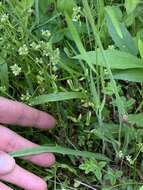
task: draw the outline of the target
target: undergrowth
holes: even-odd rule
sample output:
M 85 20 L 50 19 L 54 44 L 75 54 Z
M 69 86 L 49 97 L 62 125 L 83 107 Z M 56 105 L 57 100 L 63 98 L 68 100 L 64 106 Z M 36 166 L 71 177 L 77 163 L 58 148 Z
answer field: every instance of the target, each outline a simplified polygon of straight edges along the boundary
M 56 154 L 57 160 L 55 165 L 51 168 L 44 169 L 33 165 L 25 161 L 18 161 L 22 166 L 42 177 L 48 182 L 49 189 L 74 190 L 76 189 L 81 190 L 91 189 L 96 190 L 139 190 L 143 189 L 143 163 L 142 159 L 143 145 L 143 89 L 142 85 L 143 79 L 143 0 L 137 0 L 44 0 L 4 0 L 0 2 L 0 95 L 14 100 L 21 101 L 36 108 L 49 112 L 57 118 L 57 126 L 53 131 L 44 132 L 33 129 L 13 127 L 13 129 L 27 138 L 42 145 L 53 146 L 60 147 Z M 94 153 L 99 153 L 99 156 L 86 158 L 69 153 L 71 149 L 78 153 L 78 151 L 86 151 Z

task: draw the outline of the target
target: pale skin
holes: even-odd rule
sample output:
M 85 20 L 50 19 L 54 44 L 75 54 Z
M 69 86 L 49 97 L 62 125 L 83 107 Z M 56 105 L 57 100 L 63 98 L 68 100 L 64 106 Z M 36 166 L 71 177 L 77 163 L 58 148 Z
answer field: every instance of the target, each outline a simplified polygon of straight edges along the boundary
M 8 182 L 16 185 L 26 190 L 47 190 L 47 185 L 45 181 L 36 175 L 29 172 L 17 165 L 14 159 L 10 157 L 8 153 L 26 148 L 34 147 L 39 145 L 33 143 L 17 134 L 10 129 L 4 125 L 14 125 L 34 127 L 42 129 L 46 129 L 53 128 L 56 122 L 52 116 L 47 113 L 37 110 L 26 105 L 18 102 L 13 101 L 0 97 L 0 153 L 0 190 L 13 190 L 2 182 Z M 42 167 L 47 167 L 53 165 L 55 161 L 55 156 L 51 153 L 46 153 L 42 154 L 33 156 L 29 156 L 22 158 Z

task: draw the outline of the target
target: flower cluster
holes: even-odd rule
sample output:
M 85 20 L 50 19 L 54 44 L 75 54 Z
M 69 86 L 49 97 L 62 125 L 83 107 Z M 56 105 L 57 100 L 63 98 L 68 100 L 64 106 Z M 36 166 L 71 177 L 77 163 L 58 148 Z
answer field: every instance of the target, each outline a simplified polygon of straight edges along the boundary
M 51 36 L 51 32 L 48 30 L 41 30 L 42 36 L 49 38 Z
M 18 53 L 19 51 L 19 55 L 27 55 L 28 53 L 28 48 L 25 43 L 23 46 L 19 48 Z
M 124 155 L 121 149 L 118 153 L 118 157 L 121 159 L 125 158 L 124 157 Z
M 37 63 L 43 64 L 43 59 L 41 58 L 36 57 L 35 60 L 36 64 Z
M 11 69 L 13 74 L 16 76 L 18 76 L 21 72 L 21 67 L 20 67 L 16 64 L 12 65 L 14 66 L 10 66 Z
M 113 45 L 108 45 L 108 49 L 110 50 L 114 50 L 115 48 L 115 46 Z
M 0 86 L 0 90 L 1 92 L 5 92 L 6 91 L 6 87 L 4 86 Z
M 127 162 L 128 161 L 130 165 L 133 165 L 134 163 L 134 161 L 130 155 L 129 155 L 127 156 L 126 157 Z
M 37 80 L 37 82 L 38 84 L 42 84 L 44 80 L 43 76 L 40 75 L 40 72 L 39 75 L 36 76 Z
M 1 23 L 6 23 L 7 22 L 9 18 L 8 14 L 4 13 L 1 17 L 0 19 Z
M 53 71 L 57 71 L 58 68 L 57 65 L 59 61 L 60 57 L 60 53 L 59 48 L 54 49 L 56 50 L 53 49 L 51 44 L 50 42 L 40 41 L 38 43 L 34 42 L 31 43 L 30 46 L 33 50 L 38 51 L 39 51 L 41 55 L 40 59 L 39 57 L 36 57 L 35 62 L 38 63 L 42 64 L 43 62 L 43 57 L 47 57 L 49 59 L 49 63 L 51 63 Z
M 76 6 L 76 7 L 73 8 L 72 20 L 75 22 L 79 21 L 81 16 L 81 7 Z
M 60 57 L 60 53 L 59 48 L 58 48 L 54 50 L 50 56 L 50 60 L 53 66 L 53 70 L 56 71 L 58 70 L 57 64 L 59 61 Z
M 21 99 L 23 102 L 27 102 L 30 98 L 32 96 L 28 93 L 30 92 L 26 92 L 25 96 L 24 94 L 21 95 Z
M 36 44 L 36 42 L 32 42 L 30 45 L 31 48 L 35 50 L 39 50 L 41 46 L 39 45 L 41 44 Z

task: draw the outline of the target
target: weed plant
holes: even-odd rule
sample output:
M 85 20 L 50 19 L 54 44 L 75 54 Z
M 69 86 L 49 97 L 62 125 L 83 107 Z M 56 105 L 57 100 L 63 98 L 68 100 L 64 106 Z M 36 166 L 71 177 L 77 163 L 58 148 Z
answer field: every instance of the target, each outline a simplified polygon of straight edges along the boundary
M 21 101 L 36 108 L 49 112 L 55 116 L 57 120 L 57 127 L 53 130 L 49 132 L 43 132 L 39 130 L 19 128 L 14 125 L 14 130 L 27 138 L 47 147 L 45 151 L 51 146 L 50 150 L 55 152 L 57 159 L 56 164 L 51 168 L 44 169 L 33 165 L 25 161 L 18 161 L 20 165 L 42 177 L 47 181 L 51 190 L 91 190 L 142 190 L 143 188 L 143 117 L 143 89 L 142 85 L 143 79 L 143 0 L 33 0 L 2 0 L 0 3 L 0 95 L 14 100 Z M 30 154 L 34 151 L 38 152 L 43 150 L 28 150 L 22 153 L 23 155 Z M 20 156 L 20 151 L 16 156 Z

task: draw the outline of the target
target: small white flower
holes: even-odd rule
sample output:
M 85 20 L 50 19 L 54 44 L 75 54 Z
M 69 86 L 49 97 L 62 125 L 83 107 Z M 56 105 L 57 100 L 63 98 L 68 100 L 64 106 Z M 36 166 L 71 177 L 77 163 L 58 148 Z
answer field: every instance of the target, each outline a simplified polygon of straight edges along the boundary
M 28 13 L 31 14 L 35 11 L 34 10 L 30 8 L 29 10 L 28 8 Z
M 56 50 L 54 50 L 52 55 L 50 55 L 50 59 L 53 65 L 56 66 L 56 65 L 59 61 L 60 57 L 60 53 L 59 48 L 56 48 Z
M 81 12 L 81 7 L 76 6 L 76 7 L 73 8 L 73 11 L 72 20 L 75 22 L 79 21 L 81 16 L 80 14 Z
M 74 186 L 76 188 L 78 188 L 81 184 L 81 182 L 76 180 L 75 179 Z
M 108 49 L 113 50 L 115 49 L 115 46 L 113 45 L 108 45 Z
M 41 48 L 41 45 L 39 44 L 35 44 L 37 43 L 33 42 L 29 45 L 35 50 L 37 50 Z
M 4 14 L 2 15 L 0 21 L 1 19 L 1 23 L 3 23 L 7 22 L 9 17 L 8 14 Z
M 118 153 L 118 157 L 120 158 L 124 158 L 124 155 L 122 151 L 120 150 Z
M 135 164 L 134 163 L 134 161 L 130 155 L 128 155 L 127 157 L 126 155 L 126 159 L 130 164 L 131 165 Z
M 41 30 L 42 35 L 49 38 L 51 36 L 51 32 L 48 30 Z
M 48 57 L 50 55 L 48 51 L 47 50 L 43 50 L 43 56 L 44 56 Z
M 37 78 L 37 82 L 38 84 L 42 84 L 44 80 L 44 78 L 42 76 L 38 75 L 35 77 Z
M 38 63 L 42 64 L 43 62 L 42 58 L 37 58 L 36 56 L 35 62 Z
M 5 92 L 6 91 L 6 87 L 4 86 L 0 86 L 0 91 Z
M 26 95 L 22 94 L 20 99 L 25 102 L 26 102 L 30 99 L 31 95 L 30 96 L 29 92 L 26 92 Z
M 28 48 L 25 43 L 23 46 L 19 48 L 18 53 L 19 51 L 19 55 L 27 55 L 28 53 Z
M 16 76 L 18 76 L 21 72 L 21 67 L 20 67 L 16 64 L 12 65 L 14 66 L 10 66 L 11 69 L 13 74 Z

